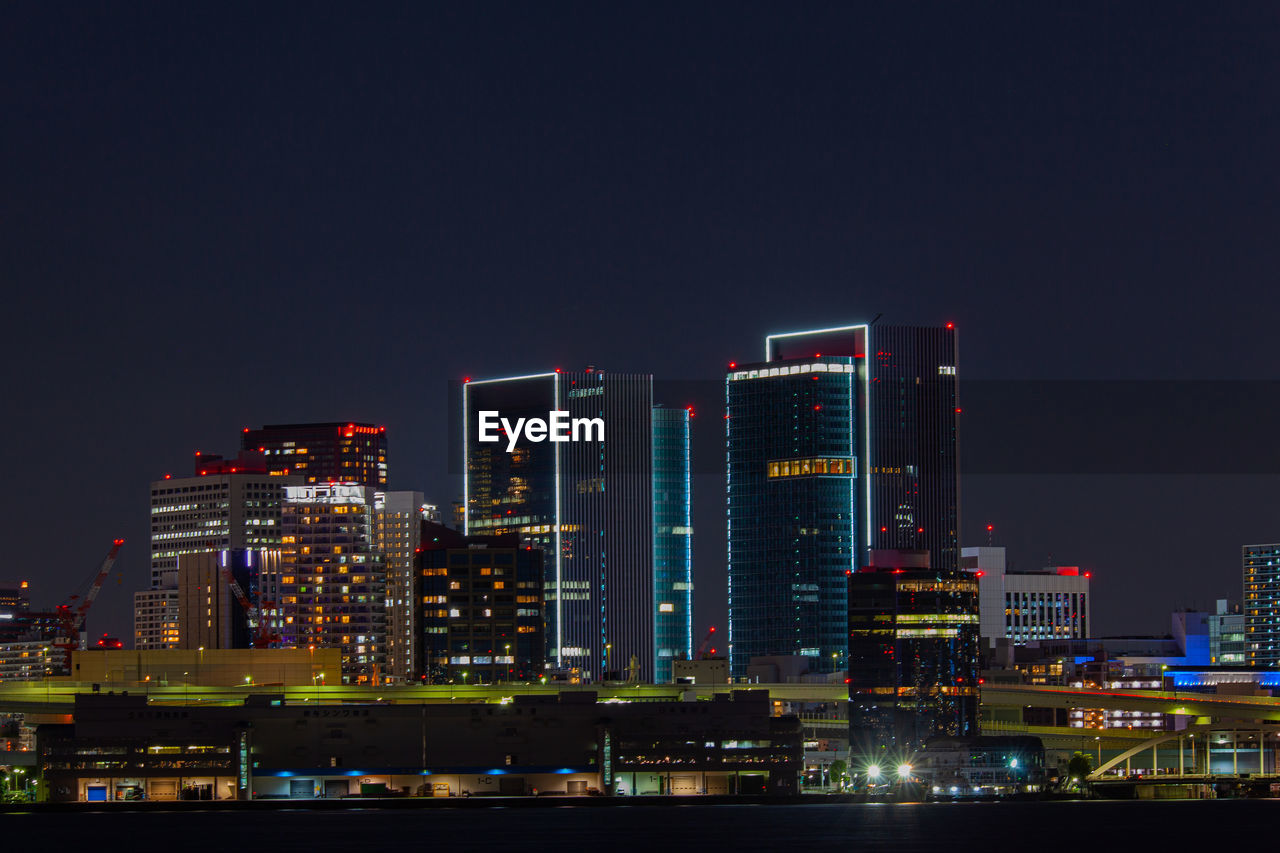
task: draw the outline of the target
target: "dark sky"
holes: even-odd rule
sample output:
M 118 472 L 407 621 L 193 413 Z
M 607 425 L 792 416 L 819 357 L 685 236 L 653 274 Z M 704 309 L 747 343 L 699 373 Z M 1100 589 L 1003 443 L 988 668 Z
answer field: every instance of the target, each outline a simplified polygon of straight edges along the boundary
M 393 483 L 447 503 L 460 490 L 446 454 L 449 379 L 590 363 L 718 386 L 726 360 L 760 358 L 764 333 L 883 317 L 887 323 L 956 323 L 961 332 L 961 389 L 998 379 L 963 415 L 965 445 L 986 448 L 963 481 L 966 542 L 982 542 L 989 521 L 1019 567 L 1068 562 L 1095 570 L 1095 625 L 1105 633 L 1167 631 L 1169 609 L 1240 595 L 1239 545 L 1280 539 L 1280 464 L 1251 465 L 1280 435 L 1280 394 L 1273 385 L 1239 385 L 1244 404 L 1219 417 L 1187 421 L 1130 401 L 1136 463 L 1112 439 L 1111 408 L 1064 428 L 1054 380 L 1161 380 L 1185 413 L 1197 411 L 1196 380 L 1277 380 L 1280 13 L 1273 4 L 727 4 L 376 4 L 21 4 L 0 12 L 0 258 L 4 303 L 6 576 L 32 579 L 38 605 L 53 605 L 91 573 L 114 535 L 126 535 L 122 584 L 107 587 L 89 629 L 130 636 L 130 591 L 147 585 L 147 483 L 166 472 L 186 473 L 193 450 L 234 451 L 242 426 L 306 420 L 367 420 L 388 425 Z M 724 623 L 723 482 L 711 474 L 696 482 L 697 627 Z M 1051 446 L 1093 466 L 993 462 L 999 451 Z M 722 452 L 714 398 L 696 424 L 712 458 Z M 1219 443 L 1236 450 L 1235 465 L 1184 458 Z M 1163 444 L 1171 419 L 1185 434 Z

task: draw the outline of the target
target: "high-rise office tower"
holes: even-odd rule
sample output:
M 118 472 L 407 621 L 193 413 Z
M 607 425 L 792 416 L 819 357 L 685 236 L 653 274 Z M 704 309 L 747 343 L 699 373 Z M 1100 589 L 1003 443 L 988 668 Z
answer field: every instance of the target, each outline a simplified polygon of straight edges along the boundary
M 555 372 L 463 384 L 465 533 L 473 535 L 515 533 L 544 552 L 547 663 L 576 671 L 585 679 L 617 678 L 653 681 L 660 656 L 689 649 L 687 618 L 682 629 L 677 620 L 683 568 L 665 569 L 662 579 L 655 575 L 655 511 L 664 518 L 687 516 L 687 444 L 665 413 L 657 417 L 659 436 L 656 440 L 652 377 L 589 369 L 572 373 Z M 535 417 L 547 420 L 551 411 L 566 411 L 570 419 L 601 419 L 604 439 L 583 429 L 577 441 L 520 441 L 508 452 L 508 441 L 479 442 L 480 412 L 495 412 L 508 419 Z M 667 537 L 689 536 L 688 524 L 672 524 L 659 543 L 669 564 L 682 558 Z M 655 444 L 659 449 L 661 488 L 655 488 Z M 655 642 L 659 629 L 668 636 L 662 645 Z
M 1247 665 L 1253 667 L 1280 667 L 1280 544 L 1265 544 L 1242 546 L 1245 648 Z
M 264 453 L 270 473 L 274 475 L 297 474 L 308 484 L 329 482 L 356 483 L 374 488 L 386 489 L 388 480 L 386 427 L 364 423 L 348 422 L 301 424 L 267 425 L 258 429 L 245 428 L 242 435 L 242 449 Z
M 507 681 L 532 681 L 544 674 L 543 551 L 522 545 L 517 533 L 469 537 L 435 522 L 423 524 L 424 542 L 416 560 L 414 598 L 421 610 L 421 641 L 416 647 L 420 656 L 415 667 L 425 683 L 495 683 Z
M 813 672 L 843 669 L 846 648 L 847 590 L 845 571 L 863 568 L 871 549 L 928 550 L 934 568 L 954 571 L 958 566 L 958 481 L 956 451 L 956 334 L 950 325 L 940 328 L 857 325 L 767 336 L 764 361 L 747 364 L 731 363 L 726 378 L 726 434 L 728 487 L 731 663 L 735 675 L 743 674 L 752 656 L 797 655 L 809 658 Z
M 927 551 L 872 550 L 870 565 L 848 573 L 848 659 L 850 742 L 855 754 L 873 763 L 888 759 L 891 766 L 907 759 L 927 738 L 937 735 L 960 737 L 977 734 L 979 617 L 977 576 L 967 571 L 932 569 Z
M 340 648 L 342 653 L 342 683 L 376 685 L 383 683 L 387 665 L 386 573 L 383 555 L 375 549 L 374 512 L 374 489 L 355 484 L 328 483 L 324 485 L 286 486 L 282 513 L 282 562 L 277 584 L 265 585 L 267 597 L 280 603 L 281 645 L 287 648 Z
M 660 684 L 672 682 L 672 661 L 677 658 L 689 659 L 692 654 L 692 536 L 690 480 L 690 447 L 691 409 L 656 406 L 653 410 L 653 541 L 655 632 L 655 682 Z
M 302 482 L 296 477 L 270 476 L 262 454 L 247 451 L 231 461 L 215 455 L 196 453 L 193 477 L 167 478 L 151 483 L 151 588 L 134 594 L 135 648 L 180 648 L 178 580 L 178 557 L 183 554 L 214 553 L 229 549 L 278 549 L 281 544 L 281 508 L 284 487 Z
M 414 597 L 414 557 L 421 545 L 422 521 L 439 521 L 438 508 L 425 504 L 423 493 L 414 491 L 382 491 L 374 493 L 374 549 L 384 555 L 387 583 L 387 663 L 385 679 L 388 683 L 404 683 L 413 678 L 418 638 L 416 614 L 421 607 Z

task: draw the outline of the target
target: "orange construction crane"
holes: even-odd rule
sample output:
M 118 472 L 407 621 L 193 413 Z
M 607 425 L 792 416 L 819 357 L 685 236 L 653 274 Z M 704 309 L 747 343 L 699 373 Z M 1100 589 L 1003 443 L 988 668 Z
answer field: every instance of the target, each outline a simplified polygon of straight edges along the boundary
M 70 652 L 79 649 L 87 648 L 88 640 L 85 628 L 88 613 L 115 563 L 125 539 L 115 539 L 109 552 L 92 581 L 82 600 L 78 594 L 69 596 L 68 603 L 56 606 L 56 611 L 63 624 L 64 641 L 53 644 Z

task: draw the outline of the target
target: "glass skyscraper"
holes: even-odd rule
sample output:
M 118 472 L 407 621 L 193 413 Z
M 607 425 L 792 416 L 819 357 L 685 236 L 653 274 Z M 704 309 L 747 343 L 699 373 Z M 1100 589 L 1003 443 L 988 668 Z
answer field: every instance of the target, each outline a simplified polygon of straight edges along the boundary
M 655 643 L 655 683 L 672 682 L 672 660 L 678 657 L 689 658 L 692 653 L 692 611 L 691 542 L 692 536 L 690 478 L 690 409 L 657 406 L 653 410 L 653 532 Z
M 847 650 L 847 572 L 866 566 L 870 549 L 916 549 L 928 551 L 935 569 L 958 569 L 958 481 L 956 453 L 956 338 L 954 328 L 855 325 L 767 336 L 764 362 L 730 365 L 726 378 L 726 438 L 728 493 L 731 669 L 741 676 L 753 656 L 798 655 L 810 658 L 810 671 L 827 672 L 843 669 Z
M 463 385 L 465 533 L 472 535 L 515 533 L 544 552 L 547 661 L 550 665 L 578 671 L 583 679 L 655 680 L 662 648 L 688 652 L 688 580 L 665 580 L 673 570 L 656 571 L 655 548 L 670 562 L 682 559 L 670 537 L 689 536 L 687 520 L 688 480 L 687 441 L 672 434 L 667 414 L 655 415 L 651 375 L 611 373 L 590 368 L 579 372 L 555 372 L 489 380 L 468 381 Z M 601 418 L 604 424 L 604 440 L 558 442 L 521 440 L 509 454 L 506 443 L 478 441 L 478 412 L 495 411 L 512 422 L 518 417 L 547 419 L 551 410 L 567 411 L 572 418 Z M 658 630 L 669 633 L 679 616 L 686 616 L 684 634 L 658 644 Z M 683 523 L 669 525 L 655 521 L 675 514 Z M 674 528 L 659 537 L 659 527 Z M 655 475 L 666 486 L 658 490 Z M 671 485 L 683 477 L 683 487 Z

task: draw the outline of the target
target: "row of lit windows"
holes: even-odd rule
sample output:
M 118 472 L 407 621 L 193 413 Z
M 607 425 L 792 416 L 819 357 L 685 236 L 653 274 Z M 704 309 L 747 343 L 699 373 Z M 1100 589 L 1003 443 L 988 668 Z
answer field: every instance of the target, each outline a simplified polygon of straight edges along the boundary
M 767 463 L 767 477 L 772 478 L 817 475 L 855 475 L 855 459 L 848 458 L 812 457 L 796 459 L 771 461 Z

